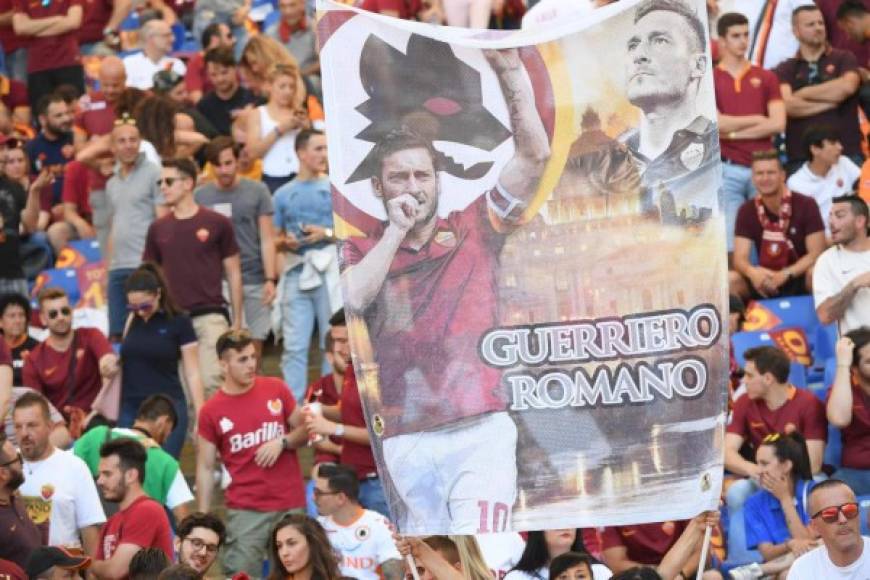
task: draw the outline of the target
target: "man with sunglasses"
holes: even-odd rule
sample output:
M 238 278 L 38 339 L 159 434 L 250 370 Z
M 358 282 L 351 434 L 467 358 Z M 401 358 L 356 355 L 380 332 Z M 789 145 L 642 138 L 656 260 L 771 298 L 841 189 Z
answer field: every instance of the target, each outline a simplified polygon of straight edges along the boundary
M 226 530 L 222 521 L 212 513 L 195 512 L 182 520 L 178 526 L 175 546 L 179 564 L 185 564 L 196 570 L 200 578 L 205 577 L 216 560 L 219 550 L 224 544 L 226 536 Z
M 41 291 L 38 297 L 40 319 L 49 332 L 47 339 L 35 347 L 26 360 L 22 374 L 25 385 L 41 393 L 68 418 L 72 415 L 89 413 L 94 399 L 101 389 L 102 381 L 112 379 L 118 373 L 118 360 L 109 342 L 99 330 L 94 328 L 72 328 L 72 311 L 67 294 L 60 288 L 46 288 Z
M 860 530 L 859 507 L 854 493 L 850 487 L 840 480 L 830 479 L 817 484 L 810 493 L 808 502 L 811 514 L 810 528 L 821 537 L 824 545 L 803 555 L 796 560 L 789 571 L 788 580 L 801 580 L 840 579 L 865 580 L 870 577 L 870 538 L 862 537 Z
M 42 545 L 42 533 L 28 517 L 24 504 L 16 491 L 24 482 L 22 458 L 10 441 L 8 441 L 4 431 L 0 431 L 0 559 L 10 560 L 24 569 L 32 550 Z

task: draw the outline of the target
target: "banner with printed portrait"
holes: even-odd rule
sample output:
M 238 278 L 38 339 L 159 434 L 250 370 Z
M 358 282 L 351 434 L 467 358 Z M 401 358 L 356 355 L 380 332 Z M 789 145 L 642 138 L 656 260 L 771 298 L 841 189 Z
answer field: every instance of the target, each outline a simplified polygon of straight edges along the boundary
M 597 526 L 684 519 L 717 506 L 722 477 L 726 385 L 728 365 L 725 221 L 718 205 L 720 159 L 705 6 L 701 0 L 625 0 L 583 15 L 522 32 L 454 29 L 392 19 L 323 1 L 318 22 L 333 201 L 354 367 L 375 454 L 393 520 L 404 534 L 474 533 Z

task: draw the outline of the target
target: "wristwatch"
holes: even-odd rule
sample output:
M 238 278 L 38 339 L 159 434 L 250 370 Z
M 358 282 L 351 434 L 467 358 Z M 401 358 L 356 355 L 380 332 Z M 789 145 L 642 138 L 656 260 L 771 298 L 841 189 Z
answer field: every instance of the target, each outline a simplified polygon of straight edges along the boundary
M 343 437 L 345 433 L 345 427 L 342 423 L 338 423 L 335 429 L 334 436 L 339 437 Z

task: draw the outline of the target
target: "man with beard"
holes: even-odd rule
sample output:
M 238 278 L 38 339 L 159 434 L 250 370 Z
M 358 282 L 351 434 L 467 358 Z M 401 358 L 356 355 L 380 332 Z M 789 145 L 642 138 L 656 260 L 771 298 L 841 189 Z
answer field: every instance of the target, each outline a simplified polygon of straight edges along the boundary
M 125 578 L 132 559 L 141 549 L 158 548 L 171 560 L 173 553 L 170 524 L 163 507 L 157 502 L 147 496 L 142 488 L 145 474 L 146 452 L 142 444 L 130 438 L 122 438 L 106 442 L 101 449 L 101 459 L 97 483 L 106 501 L 119 503 L 119 511 L 109 518 L 100 535 L 97 553 L 89 572 L 98 578 Z
M 43 96 L 35 108 L 41 130 L 37 136 L 26 144 L 25 149 L 31 165 L 30 172 L 33 176 L 38 174 L 46 168 L 54 178 L 50 185 L 42 189 L 40 201 L 41 210 L 49 212 L 61 203 L 64 179 L 64 166 L 74 158 L 73 129 L 73 117 L 70 105 L 66 102 L 66 96 L 58 92 Z M 59 210 L 57 217 L 62 217 Z
M 0 431 L 0 559 L 10 560 L 22 568 L 26 567 L 31 551 L 43 544 L 42 534 L 35 524 L 29 519 L 23 502 L 16 492 L 24 482 L 23 466 L 21 456 L 7 439 L 4 431 Z
M 226 536 L 226 530 L 222 521 L 212 513 L 195 512 L 182 520 L 178 526 L 175 544 L 179 564 L 187 565 L 196 570 L 200 579 L 205 576 L 217 558 L 218 551 L 224 544 Z
M 704 208 L 714 208 L 718 174 L 712 170 L 720 156 L 718 137 L 715 124 L 697 111 L 699 88 L 707 67 L 705 28 L 692 8 L 680 0 L 648 0 L 637 8 L 634 18 L 634 28 L 627 41 L 626 95 L 630 103 L 641 110 L 640 126 L 621 137 L 632 153 L 641 174 L 643 188 L 641 202 L 643 213 L 658 215 L 658 193 L 668 189 L 675 197 L 677 214 L 689 204 Z
M 25 385 L 41 393 L 57 408 L 68 417 L 72 415 L 85 415 L 90 411 L 92 402 L 101 389 L 102 381 L 111 379 L 118 373 L 118 360 L 110 344 L 100 331 L 94 328 L 72 329 L 72 311 L 67 294 L 59 288 L 46 288 L 39 293 L 38 300 L 41 321 L 49 331 L 47 339 L 35 347 L 26 360 L 22 374 Z
M 83 548 L 87 555 L 92 556 L 96 553 L 100 527 L 105 521 L 105 515 L 92 477 L 85 463 L 73 454 L 56 449 L 50 440 L 54 425 L 50 417 L 48 402 L 41 394 L 31 392 L 24 395 L 17 400 L 13 410 L 13 421 L 20 450 L 24 460 L 24 469 L 28 476 L 20 491 L 31 520 L 48 528 L 48 545 Z

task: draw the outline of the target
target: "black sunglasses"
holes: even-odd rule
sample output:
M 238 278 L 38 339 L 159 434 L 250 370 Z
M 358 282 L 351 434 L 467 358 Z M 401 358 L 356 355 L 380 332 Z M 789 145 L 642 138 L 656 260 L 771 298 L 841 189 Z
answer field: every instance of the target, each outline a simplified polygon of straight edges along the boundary
M 50 320 L 53 320 L 62 314 L 64 316 L 70 316 L 72 311 L 70 307 L 63 307 L 59 309 L 54 309 L 47 311 L 47 315 Z
M 166 178 L 160 178 L 156 182 L 158 186 L 163 186 L 164 184 L 168 187 L 172 187 L 175 182 L 181 179 L 180 177 L 168 177 Z

